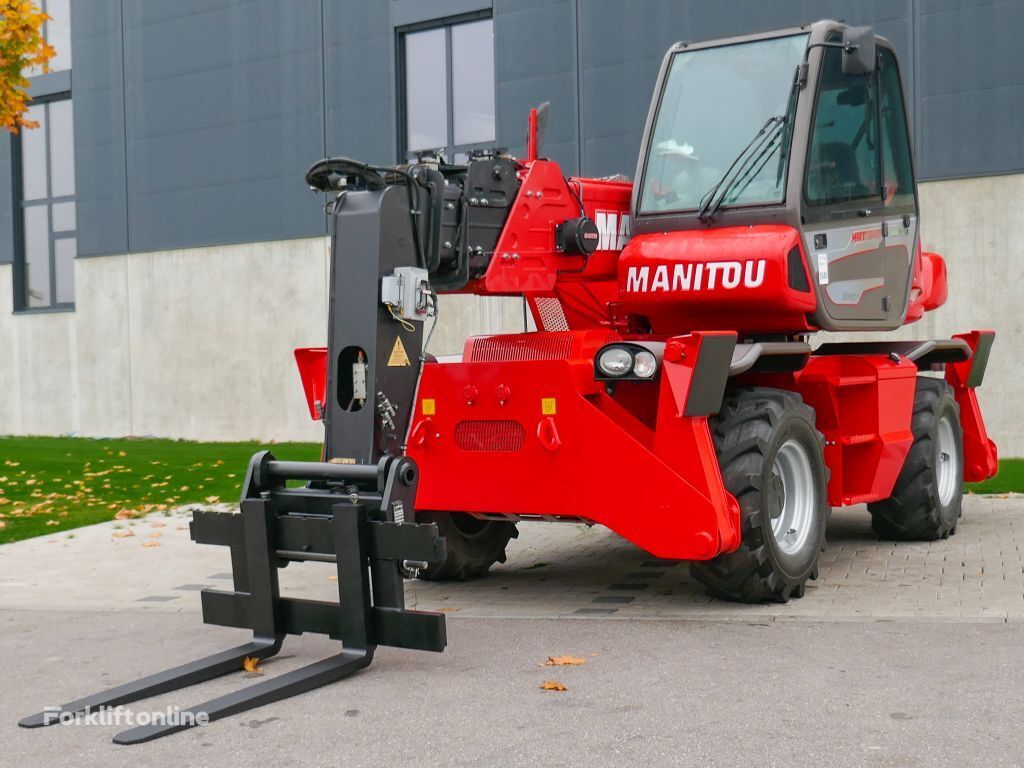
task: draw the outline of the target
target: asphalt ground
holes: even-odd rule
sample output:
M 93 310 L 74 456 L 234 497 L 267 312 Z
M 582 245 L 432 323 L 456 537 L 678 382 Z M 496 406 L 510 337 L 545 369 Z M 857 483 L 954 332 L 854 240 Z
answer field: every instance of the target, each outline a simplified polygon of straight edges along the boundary
M 136 746 L 113 745 L 116 725 L 65 725 L 33 730 L 17 728 L 17 720 L 33 712 L 235 645 L 247 639 L 245 633 L 201 624 L 198 589 L 227 584 L 227 550 L 190 543 L 185 514 L 96 526 L 0 547 L 0 766 L 263 766 L 288 765 L 403 766 L 493 765 L 672 766 L 1007 766 L 1023 764 L 1024 573 L 1015 533 L 1024 525 L 1024 499 L 968 497 L 958 534 L 946 542 L 894 545 L 872 537 L 863 508 L 835 512 L 820 577 L 805 598 L 784 605 L 743 606 L 711 601 L 689 577 L 685 563 L 657 562 L 603 529 L 554 524 L 523 525 L 507 562 L 482 581 L 463 584 L 407 583 L 407 602 L 419 608 L 445 610 L 450 645 L 441 655 L 379 647 L 374 664 L 348 680 L 164 739 Z M 260 676 L 239 672 L 189 689 L 129 705 L 135 713 L 192 705 L 334 654 L 337 644 L 320 636 L 289 637 L 281 654 L 265 663 Z M 281 572 L 284 593 L 326 599 L 337 589 L 329 567 L 293 565 Z M 566 654 L 585 661 L 573 666 L 541 667 L 547 658 Z M 564 684 L 566 691 L 541 690 L 545 679 Z

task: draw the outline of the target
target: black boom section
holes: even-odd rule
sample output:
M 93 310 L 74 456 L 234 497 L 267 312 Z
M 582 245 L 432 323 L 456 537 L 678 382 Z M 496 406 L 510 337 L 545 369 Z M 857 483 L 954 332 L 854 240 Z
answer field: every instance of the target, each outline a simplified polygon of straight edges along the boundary
M 326 459 L 374 465 L 383 454 L 398 455 L 406 433 L 419 370 L 423 323 L 403 323 L 396 320 L 381 301 L 381 280 L 399 267 L 418 267 L 419 232 L 413 232 L 408 189 L 396 183 L 379 189 L 348 192 L 340 195 L 333 207 L 328 346 L 327 404 L 324 411 Z M 364 377 L 363 391 L 353 385 L 354 375 Z M 356 366 L 362 366 L 362 372 L 353 374 Z
M 332 237 L 329 322 L 328 399 L 324 414 L 327 459 L 373 464 L 384 455 L 400 455 L 409 424 L 420 367 L 423 323 L 398 321 L 382 300 L 381 281 L 397 269 L 417 267 L 426 270 L 432 291 L 457 291 L 486 272 L 520 186 L 513 159 L 493 153 L 482 153 L 463 166 L 416 165 L 397 169 L 376 169 L 341 157 L 319 162 L 306 177 L 316 188 L 340 190 L 331 207 Z

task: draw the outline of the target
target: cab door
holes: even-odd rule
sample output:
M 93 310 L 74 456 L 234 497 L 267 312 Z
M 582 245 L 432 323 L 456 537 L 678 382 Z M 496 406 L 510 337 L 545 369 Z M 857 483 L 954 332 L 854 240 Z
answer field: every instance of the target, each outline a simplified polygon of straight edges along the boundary
M 890 305 L 887 319 L 899 325 L 904 317 L 917 249 L 918 233 L 918 205 L 913 167 L 911 145 L 904 98 L 896 55 L 890 49 L 880 47 L 878 51 L 879 119 L 881 146 L 883 237 L 887 255 L 886 269 L 891 275 L 889 286 Z
M 817 87 L 805 168 L 803 211 L 805 246 L 810 258 L 818 296 L 817 324 L 829 330 L 894 328 L 900 325 L 905 308 L 916 227 L 916 205 L 911 174 L 896 172 L 909 162 L 909 145 L 898 72 L 892 52 L 880 46 L 876 71 L 862 75 L 843 74 L 841 49 L 825 47 Z M 890 137 L 902 134 L 903 140 L 897 147 Z

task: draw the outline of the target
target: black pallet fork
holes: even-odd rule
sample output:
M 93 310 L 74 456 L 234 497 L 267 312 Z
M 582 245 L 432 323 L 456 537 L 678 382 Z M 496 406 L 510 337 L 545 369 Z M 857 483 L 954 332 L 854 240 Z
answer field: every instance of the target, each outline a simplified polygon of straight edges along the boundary
M 377 644 L 440 652 L 446 645 L 445 619 L 441 614 L 404 609 L 403 571 L 445 559 L 445 544 L 434 524 L 422 525 L 411 522 L 417 477 L 415 462 L 405 457 L 385 457 L 376 465 L 293 462 L 276 461 L 270 452 L 261 452 L 250 461 L 241 502 L 241 513 L 197 512 L 191 524 L 191 538 L 197 542 L 230 547 L 234 584 L 233 591 L 204 589 L 201 594 L 204 623 L 251 629 L 254 637 L 249 643 L 88 696 L 24 719 L 18 724 L 30 728 L 56 723 L 69 716 L 120 705 L 172 691 L 241 670 L 246 658 L 266 659 L 280 652 L 285 634 L 320 633 L 341 641 L 343 649 L 336 655 L 179 712 L 174 720 L 135 727 L 117 734 L 112 741 L 119 744 L 142 743 L 191 727 L 201 721 L 220 719 L 335 682 L 371 664 Z M 280 597 L 278 569 L 293 561 L 336 562 L 339 598 L 338 603 Z M 287 488 L 286 480 L 306 480 L 306 487 Z

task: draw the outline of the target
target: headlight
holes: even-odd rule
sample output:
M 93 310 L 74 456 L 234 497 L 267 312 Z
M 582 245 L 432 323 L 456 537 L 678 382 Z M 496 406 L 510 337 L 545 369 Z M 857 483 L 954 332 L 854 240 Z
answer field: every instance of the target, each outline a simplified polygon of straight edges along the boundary
M 630 372 L 633 365 L 633 356 L 628 349 L 621 347 L 612 347 L 602 352 L 598 358 L 598 366 L 603 373 L 610 376 L 623 376 Z
M 651 381 L 656 379 L 661 362 L 661 346 L 656 344 L 644 345 L 627 341 L 612 342 L 599 350 L 594 357 L 595 379 L 599 381 Z
M 635 354 L 633 364 L 633 373 L 636 377 L 647 379 L 653 377 L 657 369 L 657 361 L 653 353 L 643 349 Z

